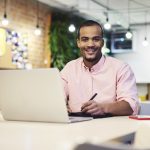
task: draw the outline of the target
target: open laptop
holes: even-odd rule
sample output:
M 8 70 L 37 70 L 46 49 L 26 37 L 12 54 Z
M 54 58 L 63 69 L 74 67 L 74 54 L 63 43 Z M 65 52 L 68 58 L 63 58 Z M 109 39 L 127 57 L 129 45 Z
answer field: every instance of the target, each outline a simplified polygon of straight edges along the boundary
M 21 70 L 0 70 L 0 108 L 4 119 L 7 120 L 31 121 L 50 122 L 59 122 L 64 123 L 82 121 L 89 120 L 93 118 L 91 117 L 71 117 L 72 120 L 70 120 L 68 114 L 66 106 L 64 91 L 58 69 L 54 68 L 48 68 L 47 69 L 43 69 Z

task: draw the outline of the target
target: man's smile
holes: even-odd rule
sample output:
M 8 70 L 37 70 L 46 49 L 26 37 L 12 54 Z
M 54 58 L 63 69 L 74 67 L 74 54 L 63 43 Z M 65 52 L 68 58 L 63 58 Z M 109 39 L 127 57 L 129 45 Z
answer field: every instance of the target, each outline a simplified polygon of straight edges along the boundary
M 95 48 L 87 48 L 85 49 L 84 50 L 89 53 L 92 53 L 98 50 Z

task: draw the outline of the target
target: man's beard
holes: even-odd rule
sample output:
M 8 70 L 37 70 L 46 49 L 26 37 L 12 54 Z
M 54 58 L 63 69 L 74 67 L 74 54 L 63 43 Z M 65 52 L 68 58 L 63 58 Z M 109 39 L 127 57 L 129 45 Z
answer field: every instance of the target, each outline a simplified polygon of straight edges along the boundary
M 98 58 L 97 57 L 91 58 L 84 57 L 85 60 L 89 62 L 92 62 L 97 60 Z
M 86 54 L 84 57 L 85 60 L 89 62 L 93 62 L 99 60 L 100 59 L 102 54 L 101 54 L 100 50 L 101 51 L 100 49 L 96 49 L 92 51 L 100 51 L 94 56 L 96 57 L 90 58 L 86 57 Z M 82 50 L 85 51 L 87 50 Z

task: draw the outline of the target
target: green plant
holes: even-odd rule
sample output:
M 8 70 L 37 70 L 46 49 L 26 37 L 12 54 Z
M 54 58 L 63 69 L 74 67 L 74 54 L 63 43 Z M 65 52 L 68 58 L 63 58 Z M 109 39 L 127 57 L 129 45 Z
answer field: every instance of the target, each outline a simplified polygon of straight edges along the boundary
M 70 16 L 69 16 L 66 14 L 58 13 L 54 13 L 52 17 L 52 23 L 50 31 L 50 44 L 52 57 L 51 60 L 51 65 L 52 67 L 56 67 L 60 69 L 61 70 L 64 66 L 65 64 L 71 60 L 75 59 L 80 56 L 80 53 L 76 45 L 76 33 L 71 33 L 68 31 L 68 27 L 71 22 L 70 21 Z M 78 23 L 81 22 L 82 19 L 76 16 L 73 17 L 76 17 L 76 27 Z

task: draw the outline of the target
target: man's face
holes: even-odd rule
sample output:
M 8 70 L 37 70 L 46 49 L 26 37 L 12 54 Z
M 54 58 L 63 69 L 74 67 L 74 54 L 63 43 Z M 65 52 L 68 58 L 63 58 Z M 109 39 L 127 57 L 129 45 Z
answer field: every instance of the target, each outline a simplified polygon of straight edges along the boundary
M 86 26 L 81 28 L 80 31 L 80 36 L 78 40 L 77 39 L 77 44 L 80 49 L 82 55 L 84 59 L 85 60 L 89 62 L 93 62 L 101 57 L 102 53 L 101 55 L 101 49 L 103 46 L 104 42 L 102 38 L 102 32 L 100 27 L 96 25 L 92 25 L 94 26 Z

